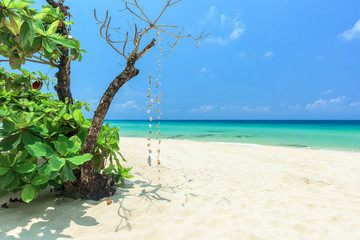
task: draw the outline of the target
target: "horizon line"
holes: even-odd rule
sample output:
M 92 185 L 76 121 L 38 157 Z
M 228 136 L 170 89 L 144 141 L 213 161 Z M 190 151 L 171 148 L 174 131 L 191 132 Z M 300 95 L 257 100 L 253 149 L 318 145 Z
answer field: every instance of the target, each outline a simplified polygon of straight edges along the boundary
M 157 120 L 153 120 L 153 122 L 160 121 L 360 121 L 360 119 L 155 119 Z M 106 119 L 103 121 L 151 121 L 148 119 Z

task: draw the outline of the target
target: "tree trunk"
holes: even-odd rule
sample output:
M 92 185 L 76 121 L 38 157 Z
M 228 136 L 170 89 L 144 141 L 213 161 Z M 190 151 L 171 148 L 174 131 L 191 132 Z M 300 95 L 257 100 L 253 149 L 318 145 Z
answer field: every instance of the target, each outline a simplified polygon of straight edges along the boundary
M 58 82 L 54 88 L 58 95 L 60 101 L 65 102 L 68 97 L 68 104 L 73 104 L 72 94 L 70 87 L 70 66 L 71 58 L 69 58 L 69 49 L 64 47 L 60 48 L 61 52 L 60 62 L 59 66 L 59 70 L 56 75 Z M 55 8 L 58 7 L 60 12 L 64 14 L 65 17 L 71 17 L 70 13 L 68 13 L 69 7 L 63 4 L 64 0 L 60 1 L 46 0 L 48 4 Z M 68 30 L 63 23 L 57 32 L 62 35 L 66 36 L 70 35 Z
M 77 176 L 78 181 L 71 183 L 65 184 L 65 195 L 77 198 L 79 197 L 86 199 L 98 200 L 104 197 L 112 196 L 116 191 L 113 185 L 115 181 L 113 177 L 99 174 L 95 172 L 94 166 L 94 162 L 91 160 L 80 166 L 80 178 Z M 94 154 L 97 141 L 102 125 L 111 103 L 118 90 L 128 81 L 139 74 L 139 70 L 133 67 L 134 66 L 128 67 L 114 79 L 103 95 L 94 115 L 92 123 L 89 129 L 82 149 L 81 154 L 85 154 L 87 153 Z
M 56 74 L 56 75 L 58 82 L 56 86 L 54 88 L 57 92 L 60 101 L 64 102 L 65 103 L 67 97 L 68 99 L 68 104 L 73 104 L 73 100 L 72 95 L 70 88 L 70 59 L 68 58 L 69 54 L 69 50 L 66 48 L 61 48 L 62 55 L 61 55 L 60 59 L 59 70 Z

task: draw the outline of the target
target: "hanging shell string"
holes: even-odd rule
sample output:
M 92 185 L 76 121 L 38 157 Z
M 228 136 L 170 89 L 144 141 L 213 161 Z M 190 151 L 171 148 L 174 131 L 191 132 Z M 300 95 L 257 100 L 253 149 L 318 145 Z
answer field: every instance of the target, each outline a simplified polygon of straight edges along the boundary
M 149 86 L 147 96 L 149 98 L 149 102 L 148 107 L 149 108 L 147 112 L 149 115 L 149 121 L 150 119 L 149 128 L 149 132 L 147 140 L 148 141 L 147 145 L 148 149 L 148 164 L 150 167 L 152 162 L 151 157 L 152 152 L 151 147 L 151 143 L 152 127 L 152 120 L 153 120 L 151 116 L 151 112 L 152 104 L 154 101 L 151 97 L 151 86 L 152 82 L 151 71 L 149 74 Z
M 160 72 L 161 72 L 161 55 L 163 55 L 162 48 L 160 47 L 161 39 L 160 33 L 158 30 L 157 34 L 158 40 L 158 44 L 157 48 L 159 49 L 160 55 L 160 56 L 158 55 L 157 54 L 158 58 L 157 64 L 158 62 L 158 67 L 157 72 L 158 70 L 156 81 L 156 87 L 158 91 L 158 96 L 156 96 L 156 103 L 158 104 L 158 108 L 156 110 L 158 122 L 158 125 L 156 125 L 157 129 L 156 133 L 157 137 L 156 138 L 158 143 L 157 156 L 157 164 L 158 166 L 161 165 L 160 156 L 160 146 L 161 142 L 160 137 L 160 115 L 162 114 L 161 111 L 160 107 L 161 99 L 162 94 L 159 88 L 159 87 L 161 84 L 162 83 L 158 80 L 161 78 Z

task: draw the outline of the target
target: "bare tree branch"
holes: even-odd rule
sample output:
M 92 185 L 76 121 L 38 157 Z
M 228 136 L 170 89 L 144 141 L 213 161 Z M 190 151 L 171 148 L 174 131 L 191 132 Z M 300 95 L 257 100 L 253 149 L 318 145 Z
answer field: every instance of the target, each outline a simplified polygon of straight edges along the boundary
M 161 17 L 165 11 L 168 7 L 173 5 L 183 0 L 174 1 L 176 2 L 172 3 L 171 4 L 171 0 L 167 0 L 167 4 L 166 5 L 163 9 L 159 16 L 158 17 L 154 22 L 153 24 L 155 25 Z
M 152 39 L 152 40 L 142 51 L 137 54 L 137 59 L 141 58 L 141 57 L 147 53 L 154 45 L 156 40 L 154 39 Z
M 128 7 L 127 5 L 129 2 L 122 0 L 121 1 L 125 2 L 125 7 L 127 10 L 138 18 L 148 23 L 149 24 L 151 24 L 151 21 L 150 20 L 148 21 L 144 19 L 137 14 Z M 137 3 L 135 4 L 130 4 L 136 6 L 139 10 L 140 8 L 140 6 L 139 8 Z
M 27 61 L 37 63 L 48 65 L 52 65 L 52 66 L 54 65 L 49 62 L 45 61 L 40 61 L 29 59 L 25 59 L 25 61 Z M 4 60 L 0 60 L 0 62 L 13 62 L 18 60 L 22 60 L 19 58 L 15 59 L 13 59 L 9 60 L 11 59 Z
M 101 25 L 100 30 L 100 36 L 107 41 L 110 46 L 118 53 L 122 56 L 128 61 L 132 58 L 138 59 L 148 52 L 154 45 L 154 40 L 149 33 L 151 29 L 152 30 L 156 30 L 164 33 L 174 38 L 174 42 L 172 44 L 168 43 L 171 52 L 174 48 L 181 38 L 189 38 L 196 41 L 196 48 L 200 45 L 201 40 L 209 35 L 203 31 L 200 36 L 194 38 L 191 34 L 182 35 L 184 28 L 176 33 L 171 32 L 169 29 L 175 29 L 178 27 L 175 25 L 161 24 L 157 25 L 157 23 L 163 15 L 166 10 L 170 7 L 182 1 L 183 0 L 166 0 L 166 4 L 161 10 L 158 16 L 155 21 L 151 21 L 151 20 L 140 6 L 138 2 L 140 0 L 121 0 L 125 5 L 125 9 L 121 10 L 121 12 L 127 10 L 135 17 L 139 20 L 138 24 L 134 21 L 132 26 L 128 20 L 127 23 L 133 37 L 129 37 L 129 33 L 123 34 L 126 38 L 119 41 L 114 41 L 110 39 L 111 35 L 109 32 L 109 29 L 115 29 L 110 26 L 111 17 L 108 16 L 108 11 L 106 12 L 105 21 L 100 21 L 96 15 L 96 11 L 94 11 L 95 20 Z M 143 49 L 138 53 L 140 45 L 142 38 L 146 34 L 151 39 L 150 43 Z M 126 53 L 126 49 L 128 41 L 132 41 L 134 47 L 130 54 Z M 144 29 L 139 29 L 142 21 L 149 25 Z M 122 44 L 122 51 L 119 50 L 115 44 Z M 168 28 L 168 31 L 164 29 Z

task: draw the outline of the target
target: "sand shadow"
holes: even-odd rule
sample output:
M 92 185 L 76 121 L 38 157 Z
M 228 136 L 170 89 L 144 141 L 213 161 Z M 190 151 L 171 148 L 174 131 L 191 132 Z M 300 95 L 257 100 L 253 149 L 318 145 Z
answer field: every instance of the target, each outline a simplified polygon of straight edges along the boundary
M 65 239 L 67 238 L 71 239 L 72 237 L 62 233 L 64 229 L 69 228 L 71 224 L 75 224 L 83 226 L 94 226 L 99 224 L 93 217 L 85 216 L 86 210 L 91 206 L 84 206 L 90 204 L 93 201 L 86 201 L 86 205 L 84 201 L 58 197 L 54 193 L 50 193 L 49 190 L 41 192 L 36 200 L 28 204 L 19 202 L 13 203 L 8 203 L 8 208 L 0 208 L 0 239 L 29 239 L 33 240 L 40 239 L 53 240 L 61 238 Z M 0 198 L 2 205 L 4 201 L 9 200 L 8 196 Z M 96 205 L 98 202 L 94 202 Z M 69 217 L 63 217 L 67 215 Z
M 117 226 L 115 231 L 117 232 L 123 229 L 131 230 L 132 214 L 134 210 L 126 201 L 127 198 L 134 197 L 138 200 L 135 201 L 143 201 L 142 205 L 146 210 L 144 208 L 144 213 L 148 213 L 152 207 L 156 207 L 160 202 L 165 203 L 171 202 L 171 199 L 162 196 L 161 192 L 169 192 L 174 194 L 178 192 L 178 188 L 179 189 L 193 180 L 185 178 L 183 182 L 177 185 L 173 185 L 153 184 L 152 180 L 138 180 L 132 181 L 126 180 L 126 185 L 119 185 L 117 189 L 116 200 L 115 198 L 114 203 L 119 203 L 118 212 L 118 216 L 120 217 L 120 221 Z M 128 190 L 130 188 L 138 188 L 141 190 L 134 193 Z M 137 173 L 138 178 L 142 178 L 142 174 Z

